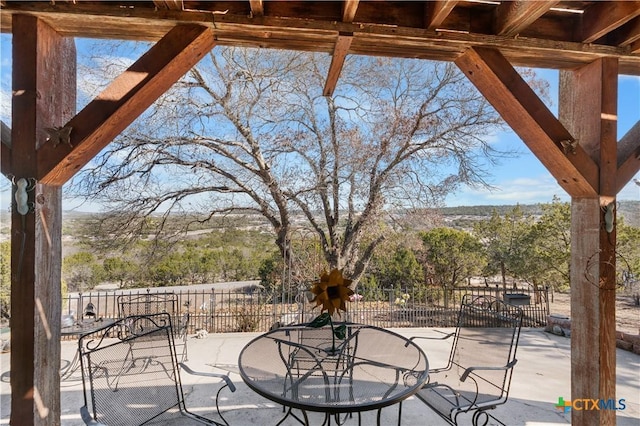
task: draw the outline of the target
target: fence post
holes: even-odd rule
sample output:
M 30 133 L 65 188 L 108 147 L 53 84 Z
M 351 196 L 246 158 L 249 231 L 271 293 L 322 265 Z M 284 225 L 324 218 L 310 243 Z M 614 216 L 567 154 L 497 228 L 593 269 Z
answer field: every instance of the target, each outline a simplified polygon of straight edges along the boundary
M 550 313 L 550 307 L 548 291 L 549 293 L 549 287 L 550 286 L 546 285 L 544 290 L 544 294 L 546 305 L 546 314 L 549 315 Z
M 216 299 L 215 290 L 212 286 L 211 290 L 210 303 L 209 315 L 210 317 L 210 321 L 209 327 L 211 328 L 207 331 L 210 332 L 215 332 L 215 319 Z
M 82 292 L 78 292 L 78 298 L 76 302 L 76 318 L 79 321 L 84 318 L 83 317 L 82 297 Z
M 446 284 L 443 284 L 444 299 L 444 303 L 445 309 L 447 309 L 449 308 L 449 304 L 447 286 Z
M 393 289 L 386 289 L 384 290 L 388 292 L 389 306 L 389 314 L 390 326 L 393 327 L 394 325 L 394 312 L 393 293 Z

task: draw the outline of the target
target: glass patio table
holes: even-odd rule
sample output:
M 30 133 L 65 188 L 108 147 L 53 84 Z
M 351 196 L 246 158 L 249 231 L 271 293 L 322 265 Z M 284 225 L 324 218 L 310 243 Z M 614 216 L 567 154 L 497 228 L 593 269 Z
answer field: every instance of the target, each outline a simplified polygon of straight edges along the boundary
M 358 324 L 346 323 L 346 339 L 335 339 L 330 327 L 313 328 L 302 325 L 282 327 L 258 336 L 246 345 L 240 353 L 238 363 L 241 377 L 251 389 L 268 399 L 287 407 L 286 413 L 278 425 L 290 415 L 305 425 L 309 424 L 308 411 L 325 413 L 325 424 L 330 424 L 333 415 L 340 424 L 340 414 L 357 413 L 360 424 L 360 412 L 378 409 L 377 421 L 380 425 L 382 408 L 399 403 L 398 424 L 401 424 L 402 401 L 417 392 L 428 378 L 428 361 L 426 355 L 416 344 L 399 334 L 377 327 Z M 292 408 L 302 410 L 302 419 L 293 413 Z
M 100 318 L 98 319 L 86 319 L 75 322 L 71 326 L 61 327 L 61 336 L 72 336 L 79 337 L 85 334 L 89 334 L 103 327 L 105 327 L 114 323 L 116 319 L 106 319 Z M 76 349 L 73 359 L 70 361 L 65 361 L 66 365 L 62 366 L 61 371 L 61 380 L 65 380 L 71 377 L 72 374 L 80 368 L 79 352 Z

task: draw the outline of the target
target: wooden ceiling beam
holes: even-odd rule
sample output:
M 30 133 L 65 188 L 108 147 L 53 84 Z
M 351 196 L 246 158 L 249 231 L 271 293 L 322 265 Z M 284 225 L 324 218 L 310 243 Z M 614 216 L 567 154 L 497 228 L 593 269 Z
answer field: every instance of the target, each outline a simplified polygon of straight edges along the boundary
M 204 56 L 208 52 L 216 45 L 212 30 L 205 27 L 192 25 L 182 25 L 174 28 L 137 61 L 117 78 L 98 96 L 63 127 L 72 129 L 67 143 L 54 144 L 52 140 L 45 144 L 37 151 L 38 161 L 38 180 L 45 184 L 62 185 L 95 156 Z
M 138 6 L 126 9 L 108 6 L 112 3 L 79 2 L 75 3 L 23 2 L 7 2 L 0 15 L 0 31 L 11 31 L 11 16 L 15 13 L 34 14 L 45 21 L 63 36 L 126 39 L 157 41 L 176 25 L 182 23 L 198 24 L 210 27 L 214 32 L 220 45 L 316 51 L 329 53 L 333 51 L 336 33 L 353 33 L 354 38 L 350 53 L 375 56 L 390 56 L 452 61 L 468 47 L 481 46 L 498 48 L 511 63 L 517 66 L 560 69 L 574 69 L 602 57 L 618 57 L 620 73 L 640 76 L 640 55 L 629 53 L 636 45 L 620 47 L 594 43 L 588 44 L 571 41 L 567 37 L 572 31 L 553 32 L 553 37 L 546 38 L 547 31 L 562 23 L 562 19 L 552 19 L 539 27 L 532 25 L 527 30 L 527 36 L 511 37 L 493 35 L 486 27 L 479 28 L 487 33 L 474 32 L 456 30 L 459 25 L 470 24 L 472 10 L 457 10 L 467 3 L 461 1 L 446 20 L 447 30 L 435 31 L 414 27 L 376 23 L 387 15 L 381 12 L 368 18 L 364 11 L 365 3 L 370 16 L 372 6 L 367 2 L 358 6 L 358 22 L 351 23 L 329 18 L 304 19 L 299 9 L 289 8 L 297 15 L 250 17 L 249 3 L 211 3 L 210 11 L 176 11 L 170 10 L 158 11 L 148 7 Z M 391 5 L 389 12 L 401 13 L 404 9 L 392 2 L 384 2 L 385 7 Z M 212 9 L 225 6 L 234 9 L 226 13 Z M 577 26 L 580 19 L 568 20 Z M 425 17 L 418 19 L 424 27 Z M 399 2 L 406 8 L 407 2 Z
M 640 121 L 638 121 L 621 139 L 618 143 L 617 156 L 617 193 L 640 171 Z
M 344 64 L 345 59 L 353 39 L 352 35 L 339 34 L 337 39 L 330 66 L 323 92 L 323 96 L 332 96 Z
M 353 33 L 340 33 L 337 38 L 334 48 L 331 62 L 323 91 L 323 96 L 332 96 L 336 86 L 343 67 L 346 56 L 348 54 L 353 38 Z M 353 22 L 359 2 L 359 0 L 345 0 L 342 5 L 342 18 L 343 22 Z
M 345 0 L 342 4 L 342 22 L 352 23 L 354 21 L 358 6 L 359 6 L 359 0 Z
M 596 164 L 576 142 L 572 136 L 498 50 L 478 47 L 469 49 L 454 62 L 501 115 L 516 133 L 558 181 L 559 185 L 573 197 L 597 197 L 598 179 L 598 168 Z
M 591 43 L 595 41 L 616 29 L 638 16 L 640 16 L 640 1 L 621 1 L 615 2 L 609 1 L 595 2 L 595 4 L 584 11 L 582 27 L 582 36 L 581 38 L 583 43 Z
M 450 14 L 457 4 L 458 0 L 439 0 L 435 1 L 431 1 L 425 2 L 425 27 L 429 30 L 434 30 L 438 28 Z
M 622 47 L 630 45 L 639 40 L 640 40 L 640 17 L 637 17 L 618 29 L 607 36 L 610 42 L 615 45 Z
M 496 7 L 494 18 L 494 31 L 496 35 L 511 36 L 516 35 L 528 27 L 558 3 L 560 1 L 529 1 L 520 0 L 516 1 L 504 1 Z
M 159 9 L 174 10 L 183 10 L 184 8 L 183 0 L 154 0 L 153 2 L 155 6 Z
M 260 17 L 264 16 L 264 5 L 263 0 L 251 0 L 249 1 L 251 12 L 251 16 L 254 17 Z

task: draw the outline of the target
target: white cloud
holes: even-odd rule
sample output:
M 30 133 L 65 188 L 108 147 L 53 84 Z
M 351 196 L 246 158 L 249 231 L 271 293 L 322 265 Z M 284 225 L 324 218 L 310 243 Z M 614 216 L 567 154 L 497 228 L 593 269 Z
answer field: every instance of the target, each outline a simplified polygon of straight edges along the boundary
M 618 193 L 617 198 L 619 200 L 631 200 L 640 201 L 640 185 L 636 184 L 633 179 Z M 635 178 L 640 181 L 640 174 L 637 174 Z
M 497 188 L 493 190 L 483 189 L 465 188 L 447 198 L 447 205 L 451 206 L 462 205 L 501 205 L 524 204 L 550 203 L 555 195 L 564 201 L 569 199 L 566 193 L 548 173 L 535 178 L 526 178 L 506 179 L 493 184 Z
M 563 201 L 570 201 L 570 197 L 557 183 L 551 175 L 547 174 L 534 178 L 520 178 L 503 180 L 494 184 L 497 189 L 491 191 L 487 189 L 481 189 L 465 188 L 447 197 L 446 204 L 450 206 L 469 205 L 505 205 L 550 203 L 555 195 Z M 617 195 L 617 200 L 640 200 L 640 187 L 632 179 Z M 638 174 L 635 179 L 640 179 Z

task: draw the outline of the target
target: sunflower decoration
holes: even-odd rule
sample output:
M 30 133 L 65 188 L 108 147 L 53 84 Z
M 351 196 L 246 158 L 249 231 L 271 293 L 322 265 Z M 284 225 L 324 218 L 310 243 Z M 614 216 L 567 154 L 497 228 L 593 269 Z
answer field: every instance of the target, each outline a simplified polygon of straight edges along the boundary
M 325 272 L 320 276 L 320 281 L 315 283 L 311 289 L 311 291 L 315 296 L 312 302 L 316 302 L 316 307 L 321 306 L 321 314 L 308 325 L 311 327 L 318 328 L 330 324 L 334 336 L 340 339 L 344 339 L 346 335 L 346 324 L 335 327 L 331 318 L 336 311 L 340 317 L 340 311 L 347 312 L 346 302 L 355 293 L 348 287 L 353 281 L 342 276 L 342 269 L 333 269 L 329 273 Z M 333 346 L 335 348 L 335 342 Z
M 340 317 L 340 311 L 347 311 L 345 303 L 354 292 L 348 287 L 353 281 L 343 277 L 342 270 L 334 269 L 330 273 L 324 272 L 321 276 L 319 282 L 315 283 L 311 290 L 315 296 L 312 302 L 316 301 L 316 306 L 322 306 L 321 312 L 327 311 L 331 316 L 337 311 Z

